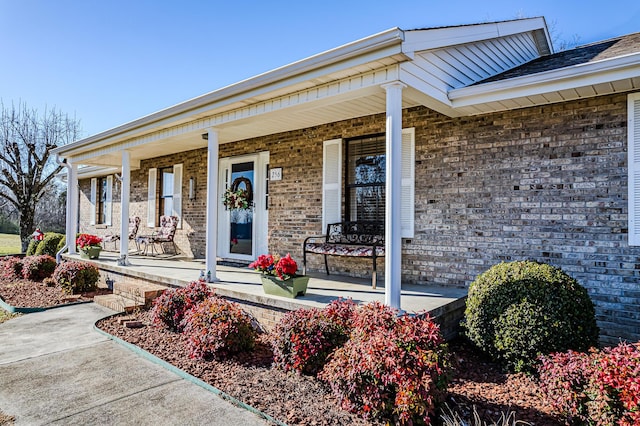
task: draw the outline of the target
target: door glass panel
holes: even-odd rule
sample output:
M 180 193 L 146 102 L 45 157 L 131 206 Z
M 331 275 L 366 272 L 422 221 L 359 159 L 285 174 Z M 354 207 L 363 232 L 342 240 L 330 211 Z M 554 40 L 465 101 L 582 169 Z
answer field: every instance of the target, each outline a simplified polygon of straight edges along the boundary
M 254 177 L 254 161 L 241 163 L 232 164 L 230 184 L 233 189 L 245 189 L 249 199 L 249 209 L 236 209 L 230 210 L 230 253 L 248 255 L 253 256 L 253 224 L 254 218 L 253 199 Z

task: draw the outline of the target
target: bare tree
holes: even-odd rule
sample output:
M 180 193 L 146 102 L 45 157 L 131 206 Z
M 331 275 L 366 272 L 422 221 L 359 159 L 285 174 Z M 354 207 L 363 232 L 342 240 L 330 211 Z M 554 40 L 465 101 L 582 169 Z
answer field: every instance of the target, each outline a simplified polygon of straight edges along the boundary
M 34 230 L 34 218 L 37 205 L 51 185 L 57 173 L 61 170 L 62 166 L 56 164 L 50 153 L 51 149 L 76 140 L 79 135 L 79 121 L 54 109 L 47 110 L 41 115 L 34 109 L 28 109 L 25 104 L 6 106 L 0 100 L 0 165 L 2 169 L 0 176 L 0 199 L 4 199 L 18 211 L 22 251 L 26 250 L 30 236 Z
M 36 208 L 34 219 L 34 226 L 38 227 L 43 231 L 52 232 L 65 233 L 66 217 L 66 186 L 59 179 L 55 179 L 48 187 L 43 196 L 40 200 Z

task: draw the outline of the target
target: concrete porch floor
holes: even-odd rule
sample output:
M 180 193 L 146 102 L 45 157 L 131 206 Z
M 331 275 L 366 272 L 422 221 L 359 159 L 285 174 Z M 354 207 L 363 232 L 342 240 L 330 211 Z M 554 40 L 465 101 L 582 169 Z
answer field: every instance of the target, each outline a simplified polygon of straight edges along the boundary
M 218 281 L 211 284 L 219 295 L 284 310 L 292 310 L 305 307 L 323 307 L 339 297 L 352 299 L 357 303 L 362 304 L 373 301 L 384 302 L 385 296 L 384 281 L 379 277 L 377 289 L 372 289 L 370 279 L 357 278 L 319 273 L 309 273 L 310 278 L 306 295 L 293 299 L 265 294 L 262 287 L 259 273 L 244 267 L 227 266 L 219 264 L 217 268 Z M 201 270 L 205 268 L 204 260 L 144 256 L 132 254 L 129 259 L 130 266 L 117 266 L 118 253 L 103 250 L 98 260 L 92 260 L 108 277 L 111 272 L 111 278 L 117 280 L 129 276 L 173 287 L 184 286 L 190 282 L 199 278 Z M 425 311 L 436 317 L 459 316 L 463 308 L 468 289 L 409 284 L 402 284 L 401 297 L 401 309 L 410 313 Z M 65 255 L 65 258 L 81 260 L 79 255 Z

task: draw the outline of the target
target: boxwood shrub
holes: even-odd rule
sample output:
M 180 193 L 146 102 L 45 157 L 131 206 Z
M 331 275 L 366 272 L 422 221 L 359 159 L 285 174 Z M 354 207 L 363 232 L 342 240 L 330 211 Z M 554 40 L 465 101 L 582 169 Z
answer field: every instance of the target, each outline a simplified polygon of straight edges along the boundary
M 38 246 L 41 241 L 38 241 L 33 239 L 30 241 L 25 254 L 27 256 L 31 256 L 35 255 L 36 250 Z
M 570 349 L 584 351 L 597 344 L 599 331 L 596 324 L 594 306 L 587 293 L 586 289 L 560 269 L 544 264 L 528 261 L 517 261 L 497 264 L 482 274 L 470 285 L 463 325 L 467 337 L 479 348 L 495 360 L 511 370 L 530 372 L 535 371 L 537 356 Z
M 47 255 L 55 257 L 57 253 L 57 248 L 62 238 L 64 238 L 64 235 L 59 233 L 49 232 L 51 233 L 45 233 L 43 240 L 39 242 L 35 251 L 34 255 Z
M 66 242 L 66 236 L 63 236 L 60 240 L 56 248 L 56 254 L 65 246 Z
M 61 287 L 63 291 L 68 294 L 76 294 L 93 290 L 97 287 L 97 283 L 99 278 L 99 272 L 97 267 L 91 263 L 75 261 L 65 261 L 57 266 L 52 277 L 56 285 Z

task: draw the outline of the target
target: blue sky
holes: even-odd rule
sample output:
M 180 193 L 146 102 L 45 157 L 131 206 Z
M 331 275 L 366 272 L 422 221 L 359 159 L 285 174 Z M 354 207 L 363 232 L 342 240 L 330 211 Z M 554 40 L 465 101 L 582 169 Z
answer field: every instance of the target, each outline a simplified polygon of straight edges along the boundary
M 53 106 L 79 119 L 85 136 L 97 133 L 227 85 L 323 51 L 393 27 L 408 29 L 512 19 L 518 17 L 545 16 L 556 38 L 570 41 L 576 36 L 582 44 L 615 36 L 640 31 L 640 2 L 636 0 L 582 1 L 565 0 L 511 1 L 447 1 L 305 0 L 289 1 L 267 0 L 258 1 L 132 0 L 0 0 L 0 97 L 5 104 L 22 101 L 39 110 Z

